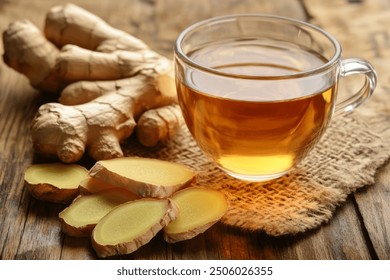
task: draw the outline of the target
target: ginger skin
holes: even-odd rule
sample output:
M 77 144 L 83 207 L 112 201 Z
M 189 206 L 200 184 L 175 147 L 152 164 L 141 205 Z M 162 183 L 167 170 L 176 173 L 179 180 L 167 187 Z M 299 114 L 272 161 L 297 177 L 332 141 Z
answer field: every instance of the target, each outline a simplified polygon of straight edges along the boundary
M 138 141 L 143 145 L 147 147 L 152 147 L 156 145 L 163 139 L 171 139 L 175 135 L 177 131 L 184 122 L 180 112 L 180 108 L 176 103 L 171 105 L 162 107 L 155 109 L 149 110 L 142 115 L 139 119 L 137 125 L 136 130 Z
M 70 203 L 73 199 L 79 195 L 79 182 L 88 177 L 88 171 L 82 166 L 75 164 L 66 165 L 61 163 L 49 163 L 47 164 L 35 164 L 30 166 L 25 170 L 24 177 L 25 184 L 30 194 L 34 197 L 39 200 L 57 203 L 66 204 Z
M 93 230 L 91 239 L 93 248 L 99 257 L 106 257 L 116 255 L 120 255 L 132 253 L 142 246 L 146 244 L 165 226 L 175 219 L 180 211 L 175 203 L 169 199 L 158 199 L 144 198 L 137 200 L 128 202 L 120 205 L 112 210 L 99 221 Z M 127 215 L 128 219 L 122 219 Z M 112 230 L 119 228 L 122 230 Z
M 111 185 L 124 188 L 142 197 L 146 197 L 165 198 L 170 196 L 178 190 L 186 187 L 196 180 L 196 173 L 184 165 L 180 164 L 156 159 L 137 157 L 125 157 L 121 158 L 99 161 L 89 170 L 89 174 L 92 178 L 97 179 Z
M 32 86 L 40 90 L 51 92 L 62 92 L 58 103 L 47 103 L 40 107 L 32 123 L 32 138 L 35 149 L 42 154 L 56 156 L 65 163 L 77 162 L 87 151 L 96 161 L 124 156 L 119 144 L 132 134 L 139 118 L 150 109 L 161 110 L 159 116 L 166 120 L 159 123 L 158 127 L 151 128 L 160 131 L 169 131 L 170 133 L 153 133 L 159 135 L 157 140 L 152 140 L 155 144 L 172 136 L 180 125 L 174 124 L 181 119 L 180 110 L 173 110 L 176 118 L 166 114 L 165 106 L 177 104 L 177 98 L 174 81 L 172 61 L 149 49 L 144 42 L 120 30 L 115 29 L 96 16 L 72 4 L 52 8 L 47 15 L 44 28 L 45 36 L 29 21 L 13 22 L 3 34 L 4 52 L 3 58 L 6 64 L 27 76 Z M 142 134 L 142 127 L 137 130 Z

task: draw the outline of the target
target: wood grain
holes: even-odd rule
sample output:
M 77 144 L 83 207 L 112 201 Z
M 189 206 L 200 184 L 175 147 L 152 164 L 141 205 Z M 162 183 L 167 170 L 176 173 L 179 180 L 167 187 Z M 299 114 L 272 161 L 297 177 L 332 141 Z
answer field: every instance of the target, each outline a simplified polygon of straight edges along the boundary
M 389 117 L 390 99 L 386 97 L 390 92 L 390 2 L 385 0 L 365 1 L 349 5 L 343 5 L 338 1 L 316 1 L 305 1 L 307 10 L 314 18 L 316 22 L 331 32 L 340 42 L 344 50 L 344 57 L 361 57 L 371 61 L 378 73 L 378 85 L 374 94 L 362 107 L 356 110 L 355 114 L 364 119 L 373 130 L 384 136 L 390 146 L 390 121 Z M 390 259 L 390 173 L 390 165 L 388 162 L 378 173 L 376 182 L 373 186 L 369 186 L 364 190 L 358 192 L 354 195 L 358 208 L 358 212 L 364 223 L 364 229 L 372 242 L 373 250 L 372 254 L 380 259 Z M 340 90 L 351 93 L 358 83 L 354 80 L 348 80 Z
M 378 258 L 389 259 L 389 191 L 389 174 L 379 176 L 376 186 L 348 198 L 347 202 L 337 210 L 334 217 L 328 224 L 309 232 L 295 236 L 272 237 L 256 232 L 247 232 L 217 224 L 205 233 L 191 240 L 174 244 L 165 244 L 160 233 L 148 244 L 132 254 L 113 258 L 114 259 L 365 259 Z M 73 238 L 62 235 L 57 216 L 64 206 L 41 202 L 31 198 L 24 187 L 23 178 L 24 169 L 33 162 L 43 160 L 34 155 L 29 134 L 30 122 L 40 104 L 54 98 L 48 98 L 31 88 L 26 79 L 0 62 L 0 224 L 0 259 L 97 259 L 88 238 Z M 236 13 L 270 13 L 302 19 L 307 19 L 306 10 L 300 1 L 280 0 L 244 0 L 240 1 L 192 0 L 176 1 L 172 0 L 154 1 L 130 0 L 116 1 L 114 6 L 111 0 L 98 1 L 86 0 L 73 1 L 103 18 L 114 26 L 131 33 L 147 42 L 152 48 L 169 57 L 172 55 L 172 44 L 181 30 L 192 23 L 212 16 Z M 11 0 L 13 1 L 0 1 L 0 30 L 4 30 L 10 21 L 26 18 L 41 27 L 45 13 L 50 7 L 67 1 Z M 309 7 L 311 1 L 306 1 Z M 319 16 L 314 13 L 310 16 Z
M 376 255 L 380 259 L 390 259 L 390 183 L 390 164 L 387 164 L 379 171 L 376 184 L 356 193 L 355 196 L 359 210 L 362 216 L 363 221 Z

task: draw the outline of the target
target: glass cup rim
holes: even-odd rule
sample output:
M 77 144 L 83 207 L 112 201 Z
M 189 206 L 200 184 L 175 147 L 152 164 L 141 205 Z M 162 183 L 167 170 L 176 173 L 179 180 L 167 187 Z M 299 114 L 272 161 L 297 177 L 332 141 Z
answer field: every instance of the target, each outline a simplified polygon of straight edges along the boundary
M 305 77 L 321 73 L 333 68 L 338 62 L 341 56 L 341 48 L 340 44 L 336 39 L 336 38 L 326 31 L 319 27 L 310 23 L 300 20 L 283 16 L 274 15 L 257 13 L 247 13 L 245 14 L 237 14 L 213 17 L 194 23 L 183 30 L 176 39 L 174 47 L 174 54 L 191 67 L 211 74 L 233 78 L 248 79 L 265 79 L 269 80 L 290 79 Z M 248 18 L 261 19 L 271 21 L 276 21 L 282 23 L 289 23 L 295 26 L 303 26 L 307 28 L 312 29 L 320 33 L 330 41 L 335 50 L 331 58 L 327 60 L 327 62 L 315 68 L 310 69 L 292 74 L 278 75 L 269 76 L 263 75 L 247 75 L 227 73 L 213 68 L 202 65 L 194 61 L 188 56 L 185 53 L 181 45 L 187 34 L 188 34 L 198 28 L 210 24 L 215 24 L 219 22 L 235 20 L 239 18 Z

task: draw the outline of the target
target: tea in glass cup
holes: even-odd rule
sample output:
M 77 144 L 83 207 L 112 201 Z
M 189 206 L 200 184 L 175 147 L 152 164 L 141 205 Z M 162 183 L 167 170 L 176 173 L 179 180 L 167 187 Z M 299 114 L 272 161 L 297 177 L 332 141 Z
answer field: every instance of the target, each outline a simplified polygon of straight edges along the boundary
M 196 24 L 183 31 L 176 41 L 175 50 L 175 68 L 178 97 L 185 121 L 192 135 L 205 154 L 209 157 L 223 170 L 232 176 L 240 179 L 252 181 L 266 181 L 284 175 L 301 161 L 320 139 L 334 113 L 343 113 L 353 110 L 371 95 L 376 85 L 376 75 L 372 66 L 366 61 L 358 58 L 341 60 L 341 46 L 332 36 L 315 26 L 299 21 L 282 17 L 261 15 L 234 15 L 210 19 Z M 366 82 L 359 91 L 343 102 L 336 101 L 338 82 L 341 77 L 357 73 L 364 74 Z

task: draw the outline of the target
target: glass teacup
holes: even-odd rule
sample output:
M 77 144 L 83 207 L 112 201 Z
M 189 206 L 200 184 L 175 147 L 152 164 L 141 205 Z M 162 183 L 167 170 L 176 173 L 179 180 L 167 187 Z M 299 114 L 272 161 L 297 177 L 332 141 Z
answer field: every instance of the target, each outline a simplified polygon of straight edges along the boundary
M 176 82 L 179 101 L 186 123 L 192 135 L 205 154 L 209 157 L 223 170 L 232 176 L 243 180 L 256 181 L 264 181 L 280 177 L 296 166 L 314 146 L 323 134 L 333 115 L 351 111 L 364 102 L 373 92 L 376 85 L 376 73 L 370 63 L 360 58 L 341 59 L 341 46 L 334 37 L 318 27 L 301 21 L 276 16 L 249 14 L 214 18 L 197 23 L 184 30 L 179 36 L 175 45 L 175 64 Z M 365 78 L 365 82 L 359 91 L 344 101 L 337 100 L 337 92 L 339 79 L 352 74 L 362 74 Z

